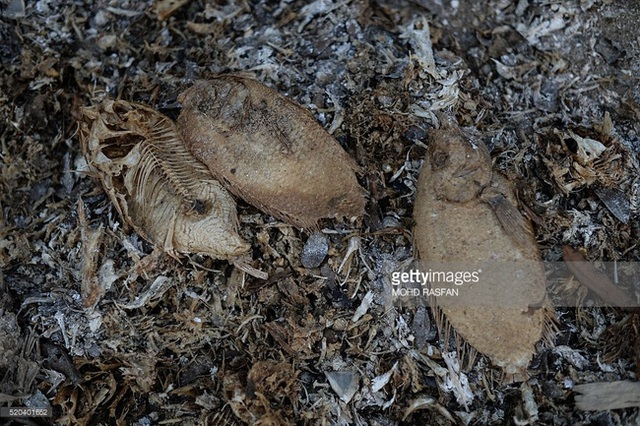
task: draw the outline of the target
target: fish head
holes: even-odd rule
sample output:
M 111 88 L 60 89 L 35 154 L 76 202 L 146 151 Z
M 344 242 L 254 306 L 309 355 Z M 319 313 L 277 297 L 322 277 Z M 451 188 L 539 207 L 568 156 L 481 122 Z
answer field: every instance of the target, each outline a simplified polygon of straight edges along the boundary
M 437 130 L 433 130 L 430 135 L 430 142 L 426 160 L 429 164 L 433 178 L 434 188 L 438 196 L 452 202 L 466 202 L 479 196 L 482 190 L 490 184 L 492 172 L 492 165 L 489 153 L 485 145 L 480 141 L 475 140 L 458 127 L 448 126 Z
M 183 108 L 217 121 L 219 130 L 226 131 L 232 131 L 242 126 L 248 119 L 247 113 L 250 100 L 249 90 L 243 82 L 230 76 L 223 76 L 209 81 L 196 81 L 193 86 L 180 94 L 177 99 L 182 104 Z

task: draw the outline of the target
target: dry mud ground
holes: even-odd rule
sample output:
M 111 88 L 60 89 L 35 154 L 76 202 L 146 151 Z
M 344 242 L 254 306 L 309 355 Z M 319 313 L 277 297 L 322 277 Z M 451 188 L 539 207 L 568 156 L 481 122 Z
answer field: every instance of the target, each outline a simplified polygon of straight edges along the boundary
M 25 419 L 26 424 L 263 424 L 345 424 L 368 425 L 471 424 L 638 425 L 638 408 L 586 412 L 576 408 L 574 384 L 636 379 L 639 322 L 635 314 L 608 308 L 557 308 L 558 326 L 553 347 L 540 347 L 532 362 L 529 381 L 502 385 L 499 371 L 480 355 L 470 370 L 456 371 L 428 307 L 398 305 L 390 294 L 389 273 L 412 259 L 412 212 L 416 180 L 437 110 L 452 110 L 461 125 L 475 127 L 491 151 L 494 167 L 515 183 L 521 210 L 534 220 L 536 237 L 544 260 L 559 261 L 564 244 L 582 249 L 590 261 L 639 261 L 637 154 L 640 149 L 640 1 L 372 1 L 360 0 L 274 1 L 119 1 L 5 0 L 0 1 L 0 405 L 52 407 L 52 420 Z M 109 96 L 149 104 L 175 119 L 179 112 L 176 96 L 198 78 L 242 70 L 308 108 L 364 170 L 358 180 L 368 192 L 367 217 L 352 225 L 329 220 L 321 225 L 329 241 L 329 253 L 320 268 L 304 269 L 299 258 L 309 234 L 280 223 L 241 201 L 238 207 L 242 234 L 252 245 L 253 266 L 270 274 L 267 282 L 243 275 L 225 262 L 194 255 L 177 260 L 153 253 L 153 248 L 124 225 L 81 157 L 72 110 Z M 581 138 L 596 140 L 607 148 L 603 153 L 583 152 Z M 96 297 L 96 305 L 86 308 L 83 299 Z

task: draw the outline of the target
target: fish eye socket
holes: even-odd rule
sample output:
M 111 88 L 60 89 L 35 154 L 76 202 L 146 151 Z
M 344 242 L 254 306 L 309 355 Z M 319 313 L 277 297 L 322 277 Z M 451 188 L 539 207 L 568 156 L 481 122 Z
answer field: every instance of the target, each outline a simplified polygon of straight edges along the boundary
M 210 207 L 206 201 L 198 199 L 194 200 L 196 201 L 193 201 L 190 207 L 189 211 L 194 214 L 200 215 L 204 215 L 208 213 L 210 209 Z
M 138 122 L 142 120 L 142 114 L 134 110 L 125 113 L 123 119 L 123 120 L 129 122 Z
M 449 156 L 446 152 L 442 151 L 437 151 L 433 154 L 431 163 L 433 168 L 437 170 L 442 168 L 446 166 L 447 162 L 448 162 Z

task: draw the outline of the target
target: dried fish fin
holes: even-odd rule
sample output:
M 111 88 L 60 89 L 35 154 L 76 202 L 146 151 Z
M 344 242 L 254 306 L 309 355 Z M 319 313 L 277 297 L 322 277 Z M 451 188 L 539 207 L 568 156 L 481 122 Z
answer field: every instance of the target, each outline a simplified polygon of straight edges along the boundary
M 83 258 L 81 269 L 82 274 L 81 293 L 84 306 L 88 308 L 96 305 L 102 297 L 106 290 L 104 284 L 100 278 L 98 271 L 98 263 L 103 234 L 103 227 L 102 223 L 96 230 L 91 230 L 87 223 L 84 204 L 80 198 L 77 205 L 78 218 L 80 229 L 82 242 Z
M 525 220 L 519 210 L 501 193 L 492 188 L 486 188 L 481 195 L 483 201 L 490 205 L 494 212 L 503 229 L 518 246 L 523 249 L 527 249 L 531 247 L 531 242 L 534 238 L 532 230 L 530 226 Z
M 181 253 L 200 253 L 219 258 L 231 258 L 247 251 L 249 247 L 237 233 L 237 215 L 233 198 L 211 175 L 206 167 L 195 159 L 186 148 L 176 127 L 170 119 L 147 106 L 123 101 L 105 100 L 102 104 L 82 110 L 82 120 L 80 137 L 84 154 L 89 164 L 101 179 L 103 187 L 125 222 L 132 227 L 144 238 L 175 258 Z
M 446 314 L 438 305 L 435 297 L 429 297 L 429 305 L 431 306 L 437 329 L 444 343 L 445 350 L 455 350 L 461 366 L 466 370 L 471 369 L 478 355 L 478 351 L 456 332 L 454 327 L 448 319 Z M 451 348 L 449 344 L 452 338 L 455 340 L 455 347 Z
M 180 8 L 190 2 L 190 0 L 156 0 L 153 5 L 152 10 L 156 13 L 157 17 L 160 21 L 165 21 L 171 16 Z
M 244 257 L 237 257 L 231 260 L 231 263 L 235 266 L 240 270 L 250 275 L 263 280 L 267 280 L 269 278 L 267 273 L 255 268 L 250 264 L 249 259 L 243 256 Z

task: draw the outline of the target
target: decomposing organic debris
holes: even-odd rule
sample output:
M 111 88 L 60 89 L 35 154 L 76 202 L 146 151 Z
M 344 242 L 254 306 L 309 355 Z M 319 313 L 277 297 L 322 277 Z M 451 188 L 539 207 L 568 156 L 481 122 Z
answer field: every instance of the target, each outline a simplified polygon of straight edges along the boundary
M 156 0 L 153 6 L 153 10 L 156 14 L 159 20 L 163 21 L 166 20 L 174 14 L 178 9 L 187 4 L 191 0 Z
M 601 124 L 594 123 L 592 128 L 584 128 L 576 127 L 574 131 L 570 129 L 563 130 L 553 129 L 552 134 L 547 136 L 546 149 L 546 154 L 543 159 L 558 187 L 566 194 L 579 190 L 583 187 L 596 185 L 596 193 L 607 207 L 623 224 L 628 222 L 631 208 L 627 193 L 620 193 L 634 178 L 633 170 L 637 170 L 637 161 L 634 155 L 630 155 L 628 149 L 616 134 L 609 114 L 605 112 L 605 116 Z
M 550 289 L 553 302 L 578 301 L 580 305 L 556 303 L 559 330 L 553 351 L 538 343 L 526 383 L 498 383 L 498 358 L 481 356 L 470 370 L 453 348 L 463 335 L 437 337 L 437 326 L 446 306 L 432 310 L 423 294 L 396 305 L 390 275 L 410 264 L 418 173 L 428 149 L 427 135 L 439 111 L 454 110 L 461 126 L 477 126 L 491 154 L 494 172 L 506 175 L 515 188 L 520 210 L 535 222 L 535 235 L 543 260 L 555 269 L 565 245 L 582 248 L 598 269 L 620 280 L 633 298 L 640 288 L 637 270 L 640 202 L 640 107 L 638 21 L 640 3 L 585 0 L 562 2 L 484 0 L 479 2 L 282 0 L 224 1 L 155 0 L 146 2 L 52 0 L 42 1 L 0 0 L 0 312 L 0 406 L 52 408 L 50 423 L 62 425 L 132 424 L 288 425 L 637 424 L 639 408 L 603 403 L 604 412 L 582 410 L 577 385 L 596 383 L 597 398 L 618 404 L 637 396 L 637 387 L 606 387 L 606 382 L 635 382 L 640 375 L 640 315 L 606 307 L 575 279 L 560 280 Z M 264 283 L 207 256 L 180 254 L 173 238 L 169 239 L 181 261 L 152 254 L 104 193 L 95 163 L 89 172 L 70 114 L 76 105 L 93 105 L 101 95 L 143 103 L 177 120 L 176 95 L 197 80 L 223 73 L 247 73 L 308 109 L 364 171 L 357 179 L 367 192 L 367 217 L 348 226 L 321 219 L 319 229 L 302 231 L 238 202 L 238 233 L 253 248 L 246 254 L 270 276 Z M 427 222 L 430 234 L 467 256 L 482 250 L 462 247 L 471 237 L 463 231 L 497 234 L 498 244 L 511 245 L 498 221 L 500 209 L 513 204 L 477 202 L 469 209 L 478 220 L 443 217 L 469 204 L 439 198 L 433 204 L 440 221 Z M 482 330 L 457 328 L 479 342 L 500 335 L 491 324 L 507 328 L 503 335 L 530 344 L 540 328 L 519 325 L 522 309 L 505 303 L 501 312 L 495 300 L 482 301 Z M 104 114 L 108 130 L 123 134 L 107 138 L 102 160 L 112 165 L 123 161 L 113 151 L 125 140 L 142 142 L 146 137 L 121 126 L 122 114 Z M 123 177 L 135 166 L 122 164 L 113 192 L 132 206 Z M 502 280 L 515 289 L 493 286 L 523 305 L 519 282 Z M 529 340 L 514 335 L 516 327 L 533 334 Z M 514 353 L 512 347 L 499 341 L 496 351 Z M 178 217 L 193 204 L 185 202 L 174 209 Z M 254 109 L 244 120 L 266 120 Z M 163 248 L 170 226 L 154 242 Z M 146 225 L 128 213 L 142 234 Z M 25 424 L 47 423 L 40 419 L 21 419 Z M 95 120 L 87 118 L 85 131 L 90 133 Z M 531 347 L 516 353 L 528 360 Z M 504 325 L 501 314 L 519 327 Z M 344 185 L 337 175 L 331 185 Z
M 487 270 L 479 271 L 479 281 L 465 283 L 458 297 L 450 299 L 440 297 L 433 300 L 434 307 L 443 314 L 441 328 L 451 326 L 471 346 L 488 357 L 514 380 L 526 377 L 526 369 L 535 351 L 535 344 L 546 337 L 549 328 L 551 316 L 545 289 L 545 276 L 531 226 L 517 210 L 512 188 L 504 178 L 492 172 L 491 157 L 482 142 L 473 138 L 445 118 L 441 128 L 432 132 L 430 145 L 419 179 L 414 214 L 416 223 L 415 246 L 421 269 L 428 270 L 431 261 L 464 268 L 481 263 Z
M 204 165 L 197 161 L 185 147 L 178 131 L 170 119 L 149 107 L 120 100 L 105 100 L 99 105 L 82 109 L 81 140 L 83 151 L 88 163 L 102 183 L 103 187 L 125 222 L 140 235 L 174 257 L 181 253 L 201 253 L 217 258 L 233 258 L 247 251 L 249 246 L 237 233 L 236 205 L 230 194 L 213 178 Z
M 578 280 L 582 284 L 594 292 L 605 302 L 617 307 L 633 307 L 637 306 L 637 302 L 629 295 L 607 277 L 607 275 L 601 272 L 585 259 L 581 252 L 569 246 L 563 246 L 563 259 L 569 270 Z
M 365 201 L 363 191 L 356 179 L 357 166 L 332 136 L 321 127 L 307 110 L 257 81 L 245 77 L 225 75 L 209 81 L 199 81 L 177 98 L 184 107 L 177 121 L 186 144 L 196 157 L 207 165 L 215 177 L 225 184 L 230 191 L 266 212 L 288 223 L 305 228 L 314 228 L 320 218 L 358 217 L 363 214 Z

